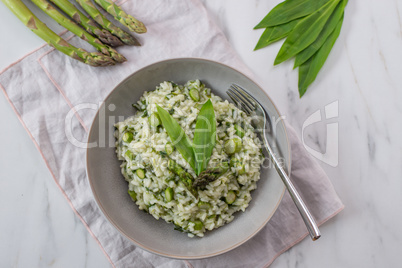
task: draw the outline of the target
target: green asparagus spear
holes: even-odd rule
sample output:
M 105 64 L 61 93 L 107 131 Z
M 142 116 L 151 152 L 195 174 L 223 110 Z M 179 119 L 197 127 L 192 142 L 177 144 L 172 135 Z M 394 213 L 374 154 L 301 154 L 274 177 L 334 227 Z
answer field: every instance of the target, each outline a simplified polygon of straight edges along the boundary
M 114 25 L 101 13 L 99 11 L 94 5 L 91 0 L 76 0 L 83 9 L 99 24 L 105 29 L 107 30 L 119 38 L 124 44 L 129 45 L 140 45 L 138 41 L 132 36 Z
M 194 180 L 193 186 L 194 188 L 199 187 L 204 187 L 211 182 L 215 181 L 217 179 L 226 172 L 229 168 L 229 164 L 227 162 L 223 162 L 218 166 L 213 168 L 207 169 L 200 173 L 198 177 Z
M 225 202 L 230 205 L 233 204 L 236 199 L 236 193 L 234 191 L 230 191 L 227 194 L 226 198 L 225 196 Z
M 139 33 L 143 33 L 147 32 L 147 30 L 144 24 L 140 21 L 130 15 L 126 14 L 123 10 L 112 1 L 110 0 L 96 0 L 94 1 L 121 23 L 129 28 L 129 30 L 135 32 Z
M 191 193 L 193 196 L 197 198 L 198 197 L 198 193 L 193 187 L 192 188 L 194 179 L 191 174 L 185 171 L 178 163 L 171 159 L 170 159 L 168 163 L 168 169 L 174 173 L 179 176 L 180 179 L 187 188 Z
M 97 25 L 94 21 L 86 16 L 71 3 L 67 0 L 49 0 L 53 3 L 59 8 L 76 22 L 82 26 L 87 32 L 93 34 L 99 38 L 102 42 L 111 46 L 114 47 L 125 45 L 122 41 L 108 31 L 100 28 Z
M 92 66 L 103 66 L 112 65 L 116 63 L 109 57 L 97 52 L 93 53 L 90 53 L 80 48 L 77 48 L 71 45 L 55 33 L 50 29 L 33 14 L 25 5 L 21 0 L 1 0 L 28 28 L 44 40 L 50 45 L 61 52 L 73 58 Z
M 84 30 L 74 22 L 66 17 L 53 7 L 50 3 L 45 0 L 30 0 L 48 15 L 61 25 L 93 46 L 99 51 L 104 54 L 111 57 L 115 61 L 120 63 L 126 61 L 125 57 L 112 48 L 104 44 L 96 38 L 91 35 Z

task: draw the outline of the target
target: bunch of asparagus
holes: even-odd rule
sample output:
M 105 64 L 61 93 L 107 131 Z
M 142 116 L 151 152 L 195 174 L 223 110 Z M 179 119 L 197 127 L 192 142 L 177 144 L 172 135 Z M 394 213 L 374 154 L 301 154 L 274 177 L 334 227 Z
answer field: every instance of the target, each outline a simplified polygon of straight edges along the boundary
M 65 28 L 90 44 L 100 52 L 89 52 L 83 49 L 73 46 L 50 29 L 33 14 L 21 0 L 1 0 L 28 28 L 44 40 L 50 45 L 61 52 L 84 63 L 94 66 L 107 66 L 126 61 L 125 57 L 116 51 L 113 47 L 124 45 L 128 45 L 141 46 L 135 37 L 116 26 L 103 15 L 90 0 L 75 0 L 85 11 L 91 18 L 84 14 L 73 4 L 68 0 L 30 0 L 38 7 L 58 23 Z M 95 0 L 95 2 L 131 31 L 138 33 L 145 33 L 147 30 L 143 23 L 131 16 L 127 14 L 111 0 Z M 58 8 L 68 16 L 66 16 L 61 13 Z M 57 7 L 56 9 L 50 2 L 51 2 Z

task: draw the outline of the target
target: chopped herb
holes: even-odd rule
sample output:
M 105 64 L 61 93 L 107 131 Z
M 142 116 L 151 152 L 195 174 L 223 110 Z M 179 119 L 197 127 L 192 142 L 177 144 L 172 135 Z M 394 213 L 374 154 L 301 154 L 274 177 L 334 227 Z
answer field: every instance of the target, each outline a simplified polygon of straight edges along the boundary
M 142 110 L 141 106 L 137 103 L 133 103 L 132 106 L 137 109 L 137 110 L 142 111 Z
M 162 157 L 166 157 L 169 155 L 164 151 L 159 151 L 159 153 Z
M 175 224 L 174 230 L 182 232 L 185 232 L 185 228 L 184 230 L 182 227 Z
M 171 83 L 173 87 L 178 87 L 178 84 L 175 83 L 171 81 L 167 81 Z

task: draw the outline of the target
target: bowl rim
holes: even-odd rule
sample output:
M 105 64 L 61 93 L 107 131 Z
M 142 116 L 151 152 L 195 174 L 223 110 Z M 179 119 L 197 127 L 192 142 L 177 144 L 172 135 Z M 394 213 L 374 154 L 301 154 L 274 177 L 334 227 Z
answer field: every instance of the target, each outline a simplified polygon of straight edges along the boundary
M 216 252 L 205 255 L 193 256 L 180 256 L 171 254 L 167 254 L 148 247 L 136 241 L 127 234 L 120 228 L 117 225 L 114 221 L 108 214 L 101 204 L 99 198 L 94 189 L 92 181 L 88 173 L 88 153 L 90 148 L 86 148 L 86 157 L 85 161 L 86 175 L 88 181 L 95 201 L 101 212 L 108 222 L 121 234 L 129 240 L 135 245 L 151 253 L 157 254 L 157 255 L 174 259 L 191 260 L 203 259 L 217 256 L 228 252 L 240 246 L 248 241 L 258 233 L 270 220 L 278 208 L 283 198 L 286 188 L 284 184 L 283 186 L 281 195 L 274 209 L 263 224 L 253 233 L 245 239 L 232 246 Z M 269 99 L 278 115 L 281 116 L 281 114 L 273 101 L 261 86 L 247 75 L 245 73 L 225 64 L 213 60 L 197 57 L 181 57 L 177 58 L 171 58 L 154 62 L 139 69 L 130 74 L 115 86 L 104 99 L 101 105 L 98 109 L 93 119 L 88 134 L 87 145 L 89 142 L 95 121 L 102 107 L 110 96 L 118 87 L 135 74 L 154 65 L 171 61 L 178 61 L 178 60 L 207 62 L 220 65 L 239 73 L 254 83 L 266 96 Z M 283 125 L 285 136 L 288 146 L 288 151 L 289 159 L 287 167 L 288 173 L 291 174 L 291 165 L 292 161 L 291 154 L 291 145 L 289 141 L 287 130 L 283 120 L 279 123 Z

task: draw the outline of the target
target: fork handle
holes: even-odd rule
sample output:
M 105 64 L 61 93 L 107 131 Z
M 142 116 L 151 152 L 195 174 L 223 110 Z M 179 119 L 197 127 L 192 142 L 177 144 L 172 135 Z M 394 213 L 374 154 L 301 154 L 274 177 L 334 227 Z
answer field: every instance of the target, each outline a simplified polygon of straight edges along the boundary
M 286 187 L 298 210 L 310 234 L 311 239 L 314 241 L 320 238 L 321 236 L 318 226 L 315 220 L 311 214 L 303 200 L 297 190 L 287 174 L 280 164 L 277 158 L 274 154 L 272 149 L 268 142 L 267 138 L 264 134 L 264 140 L 266 148 L 272 160 L 277 171 Z

